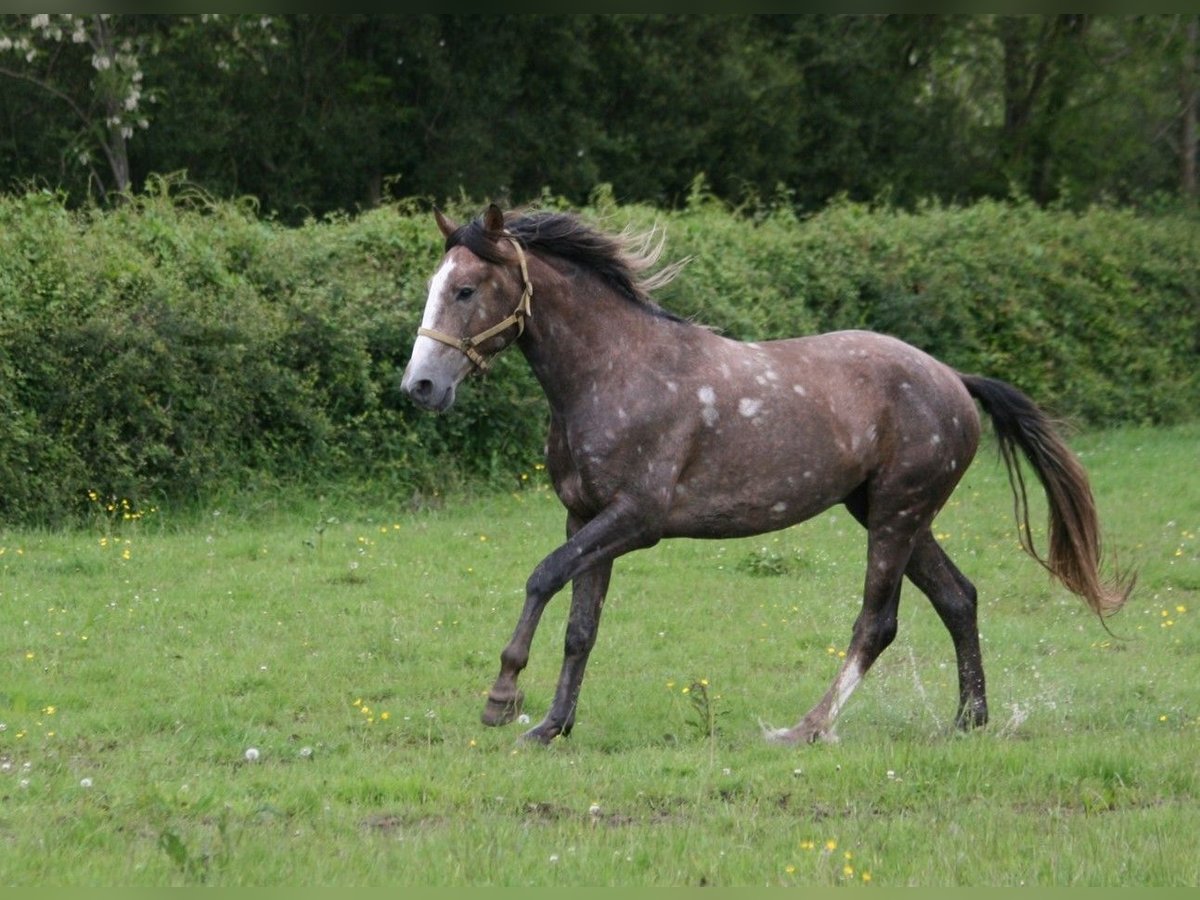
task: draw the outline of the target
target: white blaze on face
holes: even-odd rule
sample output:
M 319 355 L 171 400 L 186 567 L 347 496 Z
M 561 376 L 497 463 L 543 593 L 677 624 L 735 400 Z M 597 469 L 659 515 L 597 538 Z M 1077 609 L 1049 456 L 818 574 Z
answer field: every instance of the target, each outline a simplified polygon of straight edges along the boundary
M 432 278 L 421 324 L 423 328 L 434 329 L 434 324 L 438 319 L 441 308 L 445 301 L 447 284 L 455 267 L 455 262 L 448 257 Z M 438 342 L 423 335 L 418 335 L 414 343 L 409 365 L 410 371 L 417 371 L 425 364 L 430 353 L 442 345 Z

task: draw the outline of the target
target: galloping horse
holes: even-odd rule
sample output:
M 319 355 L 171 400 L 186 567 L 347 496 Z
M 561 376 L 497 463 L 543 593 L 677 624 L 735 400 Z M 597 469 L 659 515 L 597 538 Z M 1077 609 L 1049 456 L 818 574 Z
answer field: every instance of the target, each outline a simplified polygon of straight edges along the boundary
M 991 417 L 1012 484 L 1024 548 L 1102 618 L 1122 607 L 1133 580 L 1100 576 L 1099 526 L 1087 475 L 1043 413 L 1027 396 L 1003 381 L 960 373 L 900 340 L 862 330 L 754 343 L 732 340 L 659 308 L 649 294 L 676 275 L 679 265 L 657 269 L 663 243 L 650 234 L 608 234 L 567 213 L 504 213 L 493 203 L 479 219 L 457 226 L 435 209 L 446 252 L 434 276 L 402 388 L 421 408 L 441 412 L 453 405 L 457 384 L 511 344 L 520 348 L 550 403 L 546 467 L 567 514 L 567 540 L 538 564 L 527 581 L 524 605 L 481 716 L 486 725 L 503 725 L 516 719 L 524 700 L 517 683 L 546 603 L 570 581 L 573 587 L 561 673 L 550 709 L 524 736 L 544 743 L 570 732 L 615 558 L 670 537 L 729 538 L 780 530 L 842 503 L 867 530 L 867 564 L 862 604 L 843 663 L 822 699 L 792 728 L 767 731 L 768 739 L 794 743 L 833 739 L 834 722 L 866 672 L 895 636 L 901 585 L 905 576 L 927 595 L 953 640 L 959 678 L 958 727 L 985 725 L 988 714 L 978 631 L 976 590 L 937 543 L 930 526 L 975 455 L 981 435 L 977 402 Z M 1048 497 L 1048 552 L 1042 557 L 1031 542 L 1018 449 L 1036 473 Z

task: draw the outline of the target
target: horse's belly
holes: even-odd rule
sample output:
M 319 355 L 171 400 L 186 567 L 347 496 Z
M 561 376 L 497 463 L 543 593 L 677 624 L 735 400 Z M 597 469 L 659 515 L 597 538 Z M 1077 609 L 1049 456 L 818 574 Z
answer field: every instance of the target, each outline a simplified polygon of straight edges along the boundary
M 730 477 L 718 483 L 708 479 L 677 482 L 666 519 L 666 536 L 716 538 L 748 536 L 781 529 L 806 520 L 841 502 L 862 483 L 863 477 L 858 467 L 848 467 L 837 473 L 819 471 L 814 467 L 806 468 L 801 460 L 799 465 L 785 473 L 763 471 L 760 478 Z

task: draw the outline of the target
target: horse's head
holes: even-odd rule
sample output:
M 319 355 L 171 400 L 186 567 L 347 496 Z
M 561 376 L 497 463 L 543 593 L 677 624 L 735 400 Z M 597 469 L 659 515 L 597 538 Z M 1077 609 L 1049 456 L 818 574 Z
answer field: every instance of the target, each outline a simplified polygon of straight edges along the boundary
M 452 406 L 458 384 L 471 372 L 486 369 L 490 360 L 522 334 L 532 292 L 521 245 L 505 231 L 503 212 L 493 203 L 479 220 L 459 227 L 435 209 L 435 219 L 446 240 L 446 252 L 429 285 L 429 292 L 421 325 L 400 387 L 421 407 L 440 412 Z

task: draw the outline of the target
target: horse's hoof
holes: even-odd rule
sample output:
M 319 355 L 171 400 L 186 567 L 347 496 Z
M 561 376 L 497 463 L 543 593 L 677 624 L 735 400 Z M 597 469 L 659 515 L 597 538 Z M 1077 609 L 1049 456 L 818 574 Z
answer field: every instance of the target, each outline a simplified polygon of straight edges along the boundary
M 986 706 L 977 706 L 960 710 L 956 717 L 955 724 L 959 731 L 967 732 L 984 727 L 988 721 L 988 712 Z
M 481 720 L 484 725 L 494 727 L 508 724 L 517 719 L 521 712 L 523 704 L 523 693 L 518 691 L 515 697 L 507 699 L 500 699 L 489 696 L 481 716 Z
M 525 732 L 522 736 L 522 740 L 529 743 L 538 743 L 545 746 L 550 744 L 557 738 L 561 736 L 565 736 L 565 732 L 553 726 L 549 726 L 543 723 Z
M 781 728 L 772 728 L 763 726 L 762 731 L 764 740 L 769 743 L 783 745 L 796 743 L 797 739 L 793 734 L 791 729 Z
M 822 729 L 802 724 L 792 728 L 771 728 L 762 724 L 763 737 L 769 743 L 789 745 L 800 744 L 829 743 L 838 743 L 840 739 L 831 729 Z

